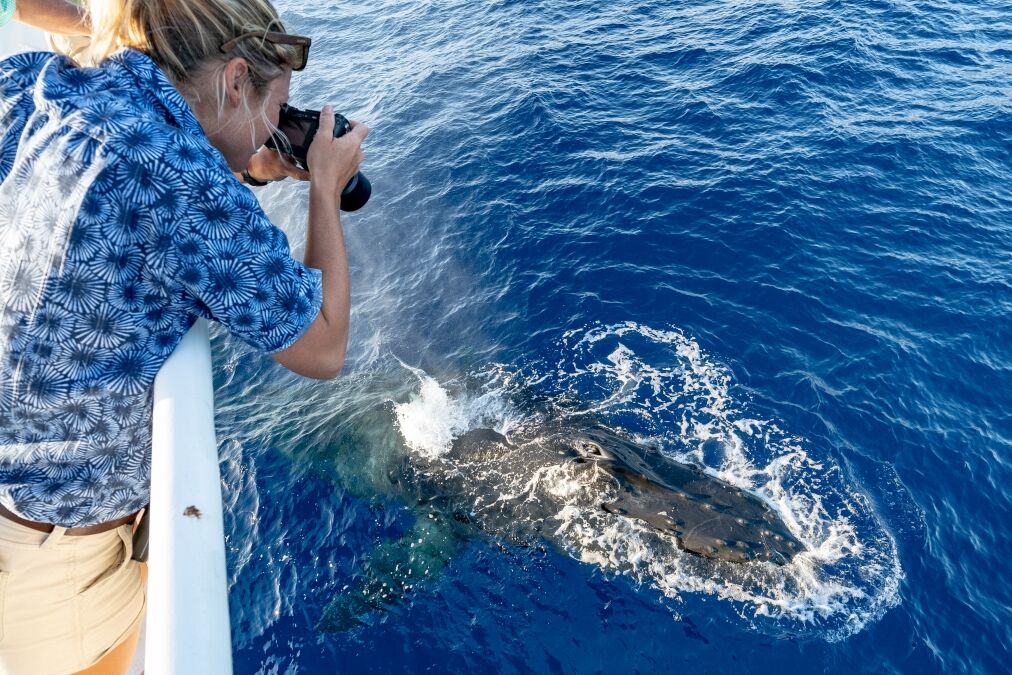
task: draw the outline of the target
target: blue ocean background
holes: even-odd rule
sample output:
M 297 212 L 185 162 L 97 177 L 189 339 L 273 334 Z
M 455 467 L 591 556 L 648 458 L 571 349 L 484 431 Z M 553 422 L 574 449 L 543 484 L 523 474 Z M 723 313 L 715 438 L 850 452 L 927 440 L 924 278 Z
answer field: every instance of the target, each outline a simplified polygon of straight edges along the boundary
M 293 78 L 292 103 L 314 108 L 326 103 L 371 126 L 363 169 L 375 186 L 369 206 L 344 218 L 353 283 L 353 324 L 346 372 L 335 382 L 304 382 L 219 332 L 213 340 L 236 673 L 496 672 L 521 673 L 1007 672 L 1012 639 L 1008 577 L 1012 424 L 1012 3 L 938 0 L 515 2 L 287 2 L 278 3 L 289 30 L 314 37 L 309 67 Z M 753 588 L 694 576 L 657 551 L 645 551 L 642 574 L 621 573 L 553 545 L 524 547 L 478 535 L 409 597 L 351 632 L 328 633 L 318 627 L 328 603 L 354 585 L 371 550 L 409 530 L 416 513 L 402 497 L 360 479 L 391 458 L 412 459 L 472 426 L 553 419 L 574 423 L 588 415 L 755 491 L 774 504 L 815 552 L 808 567 L 793 566 L 783 584 L 756 581 Z M 259 192 L 267 211 L 299 249 L 305 233 L 306 187 L 288 182 Z

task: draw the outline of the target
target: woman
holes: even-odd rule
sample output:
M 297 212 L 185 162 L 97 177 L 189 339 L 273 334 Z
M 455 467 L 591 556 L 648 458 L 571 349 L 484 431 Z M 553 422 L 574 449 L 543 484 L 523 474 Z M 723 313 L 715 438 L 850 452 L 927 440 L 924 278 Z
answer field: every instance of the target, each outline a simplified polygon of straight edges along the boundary
M 349 322 L 349 275 L 339 214 L 339 190 L 358 170 L 366 127 L 358 125 L 339 139 L 332 138 L 334 117 L 329 105 L 321 114 L 321 129 L 308 153 L 313 175 L 302 175 L 262 148 L 286 102 L 292 71 L 305 67 L 309 39 L 285 34 L 274 8 L 265 0 L 96 0 L 90 3 L 95 69 L 81 69 L 65 57 L 44 53 L 18 55 L 0 63 L 0 604 L 0 671 L 15 673 L 69 673 L 100 664 L 103 672 L 122 672 L 129 661 L 144 608 L 143 572 L 131 558 L 131 525 L 148 500 L 152 384 L 156 372 L 198 316 L 219 321 L 235 335 L 297 373 L 322 379 L 336 376 L 344 361 Z M 251 178 L 272 179 L 290 175 L 310 179 L 308 233 L 304 262 L 291 259 L 286 236 L 269 222 L 252 195 L 232 174 L 245 171 Z

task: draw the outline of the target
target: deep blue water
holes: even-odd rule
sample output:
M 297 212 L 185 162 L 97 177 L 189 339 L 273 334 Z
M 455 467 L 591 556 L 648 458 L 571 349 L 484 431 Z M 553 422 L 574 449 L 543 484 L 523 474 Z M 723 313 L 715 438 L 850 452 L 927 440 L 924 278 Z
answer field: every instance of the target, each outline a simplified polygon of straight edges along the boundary
M 315 38 L 309 68 L 293 81 L 293 103 L 318 106 L 328 101 L 371 126 L 363 169 L 374 182 L 374 198 L 362 212 L 344 218 L 353 273 L 353 329 L 347 371 L 334 383 L 305 383 L 221 335 L 215 336 L 220 434 L 226 490 L 236 673 L 425 672 L 1006 672 L 1012 638 L 1008 579 L 1012 411 L 1012 3 L 855 0 L 851 2 L 392 2 L 371 4 L 280 2 L 289 29 Z M 752 489 L 776 506 L 813 550 L 810 561 L 778 576 L 731 581 L 684 568 L 685 554 L 647 547 L 632 573 L 586 557 L 580 544 L 519 546 L 479 533 L 408 597 L 352 632 L 326 634 L 318 625 L 330 601 L 355 585 L 370 551 L 410 530 L 417 512 L 381 479 L 399 459 L 414 462 L 470 427 L 575 423 L 588 415 Z M 261 200 L 298 247 L 305 230 L 305 186 L 266 188 Z M 632 553 L 627 537 L 609 545 L 619 558 Z

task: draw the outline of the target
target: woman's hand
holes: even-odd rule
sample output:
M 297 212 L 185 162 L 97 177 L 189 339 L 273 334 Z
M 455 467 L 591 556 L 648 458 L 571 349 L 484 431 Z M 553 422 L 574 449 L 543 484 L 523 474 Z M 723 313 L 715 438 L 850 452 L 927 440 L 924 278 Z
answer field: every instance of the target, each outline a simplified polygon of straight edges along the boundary
M 250 159 L 246 170 L 252 178 L 262 181 L 277 181 L 289 177 L 305 181 L 310 179 L 309 172 L 296 166 L 290 158 L 263 145 Z
M 333 137 L 335 118 L 332 106 L 326 105 L 321 111 L 319 128 L 308 150 L 307 156 L 308 164 L 312 167 L 311 184 L 327 191 L 339 195 L 350 180 L 355 176 L 364 157 L 360 146 L 370 131 L 366 125 L 350 120 L 351 129 L 338 139 Z

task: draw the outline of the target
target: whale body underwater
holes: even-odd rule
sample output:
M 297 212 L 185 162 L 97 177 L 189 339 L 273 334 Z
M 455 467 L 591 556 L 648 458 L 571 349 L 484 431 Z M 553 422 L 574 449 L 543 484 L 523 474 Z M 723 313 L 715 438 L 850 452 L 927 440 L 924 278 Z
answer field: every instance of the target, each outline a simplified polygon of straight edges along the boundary
M 386 490 L 412 505 L 416 513 L 415 523 L 400 538 L 383 543 L 368 555 L 355 581 L 331 600 L 316 627 L 323 632 L 340 632 L 371 623 L 382 611 L 406 599 L 419 583 L 433 580 L 465 542 L 484 535 L 520 546 L 537 546 L 544 542 L 572 556 L 579 546 L 561 522 L 566 514 L 581 513 L 584 525 L 603 527 L 609 520 L 629 519 L 674 542 L 678 549 L 703 558 L 745 565 L 790 563 L 805 547 L 774 509 L 755 495 L 630 440 L 618 432 L 600 425 L 577 429 L 541 429 L 529 438 L 502 435 L 491 429 L 474 429 L 455 439 L 447 452 L 437 457 L 402 456 L 397 465 L 386 468 Z

